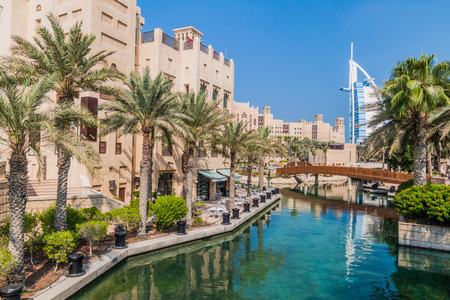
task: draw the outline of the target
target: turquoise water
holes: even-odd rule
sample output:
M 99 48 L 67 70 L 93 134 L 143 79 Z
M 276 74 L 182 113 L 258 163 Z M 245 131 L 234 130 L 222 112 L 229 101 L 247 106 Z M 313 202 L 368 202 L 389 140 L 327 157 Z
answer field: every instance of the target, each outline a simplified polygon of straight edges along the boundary
M 319 199 L 292 192 L 283 192 L 284 196 L 278 208 L 269 211 L 238 231 L 231 234 L 131 258 L 123 262 L 77 294 L 71 299 L 450 299 L 450 254 L 399 247 L 396 242 L 397 220 L 393 209 Z

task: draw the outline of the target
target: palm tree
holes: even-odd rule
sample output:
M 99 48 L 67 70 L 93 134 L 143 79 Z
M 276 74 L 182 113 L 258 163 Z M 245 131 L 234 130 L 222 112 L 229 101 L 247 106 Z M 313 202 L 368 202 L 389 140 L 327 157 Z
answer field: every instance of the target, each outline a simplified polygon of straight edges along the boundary
M 311 148 L 311 153 L 313 157 L 313 165 L 315 165 L 315 160 L 317 153 L 317 151 L 315 147 Z
M 439 108 L 450 104 L 450 100 L 446 93 L 448 93 L 448 77 L 450 69 L 450 65 L 447 61 L 434 65 L 434 55 L 427 56 L 423 54 L 419 59 L 413 58 L 409 58 L 397 64 L 393 71 L 390 79 L 383 90 L 383 98 L 387 100 L 388 110 L 392 113 L 393 119 L 397 119 L 402 123 L 409 124 L 412 128 L 412 132 L 414 140 L 414 184 L 419 185 L 425 184 L 426 180 L 427 140 L 429 116 Z
M 139 202 L 139 212 L 141 216 L 141 220 L 139 224 L 138 236 L 144 236 L 147 234 L 146 229 L 146 224 L 148 216 L 147 209 L 148 202 L 151 201 L 153 154 L 156 139 L 163 135 L 170 143 L 172 134 L 181 132 L 180 120 L 185 119 L 185 114 L 180 112 L 180 105 L 176 95 L 171 93 L 172 83 L 160 73 L 157 76 L 154 80 L 151 79 L 149 68 L 145 68 L 142 75 L 132 72 L 129 79 L 125 83 L 126 87 L 114 96 L 114 101 L 106 102 L 99 106 L 100 110 L 105 111 L 108 115 L 107 119 L 101 120 L 105 127 L 101 134 L 104 135 L 114 132 L 119 132 L 120 135 L 135 134 L 141 133 L 143 137 L 142 150 L 142 159 L 140 163 L 140 174 L 141 180 Z
M 324 152 L 325 158 L 325 166 L 327 166 L 327 152 L 329 148 L 329 147 L 328 143 L 324 143 L 322 146 L 322 151 Z
M 10 155 L 8 160 L 10 168 L 10 173 L 8 177 L 8 193 L 10 205 L 10 221 L 9 242 L 8 247 L 17 263 L 15 270 L 20 282 L 24 282 L 24 222 L 26 205 L 28 200 L 27 190 L 28 176 L 28 163 L 27 156 L 30 150 L 34 152 L 38 157 L 39 152 L 37 147 L 32 142 L 31 135 L 41 131 L 42 125 L 45 121 L 45 116 L 39 112 L 39 108 L 45 98 L 45 95 L 53 85 L 52 79 L 45 77 L 33 85 L 27 88 L 18 85 L 16 81 L 11 77 L 5 74 L 0 74 L 0 141 L 9 151 Z
M 289 157 L 291 153 L 290 152 L 290 145 L 292 138 L 291 136 L 285 136 L 284 138 L 284 142 L 288 143 L 287 144 L 288 153 Z
M 242 121 L 238 123 L 229 123 L 224 126 L 223 130 L 220 135 L 214 137 L 213 142 L 214 145 L 221 145 L 225 147 L 229 150 L 230 164 L 230 192 L 229 199 L 227 202 L 227 210 L 231 212 L 231 204 L 229 203 L 234 203 L 235 193 L 235 180 L 236 158 L 237 151 L 242 149 L 245 145 L 257 141 L 256 136 L 253 131 L 244 132 L 246 125 Z
M 262 127 L 258 128 L 256 136 L 257 136 L 258 141 L 257 145 L 259 149 L 256 153 L 259 172 L 258 189 L 261 191 L 264 185 L 264 160 L 266 156 L 276 155 L 274 154 L 277 153 L 285 154 L 285 147 L 277 142 L 277 137 L 270 137 L 270 127 Z
M 183 130 L 181 134 L 182 150 L 183 196 L 185 197 L 188 208 L 188 212 L 186 216 L 186 221 L 189 226 L 192 224 L 192 205 L 194 184 L 195 164 L 194 152 L 205 151 L 200 146 L 199 141 L 210 140 L 212 136 L 219 134 L 221 126 L 229 122 L 230 117 L 226 110 L 218 109 L 216 103 L 207 101 L 206 93 L 200 93 L 196 95 L 192 92 L 180 96 L 182 111 L 187 115 L 183 120 Z
M 292 153 L 294 154 L 294 159 L 296 167 L 297 165 L 298 152 L 299 154 L 301 150 L 300 148 L 300 145 L 297 143 L 292 143 L 291 146 Z
M 111 56 L 114 52 L 101 51 L 91 54 L 91 47 L 95 39 L 95 35 L 82 33 L 82 22 L 78 22 L 71 28 L 66 36 L 63 28 L 55 16 L 50 13 L 47 17 L 51 25 L 52 30 L 42 27 L 37 28 L 33 43 L 19 36 L 12 36 L 14 43 L 11 49 L 11 56 L 4 58 L 4 67 L 11 71 L 17 78 L 34 82 L 43 76 L 52 75 L 55 79 L 52 89 L 56 92 L 58 104 L 74 102 L 74 98 L 78 98 L 80 91 L 92 91 L 107 94 L 114 94 L 115 89 L 106 85 L 107 82 L 123 78 L 123 75 L 114 68 L 109 68 L 107 64 L 107 58 Z M 56 231 L 66 230 L 67 181 L 73 152 L 69 149 L 63 148 L 58 144 L 57 157 L 58 175 L 55 226 Z M 57 126 L 61 130 L 71 131 L 65 122 Z

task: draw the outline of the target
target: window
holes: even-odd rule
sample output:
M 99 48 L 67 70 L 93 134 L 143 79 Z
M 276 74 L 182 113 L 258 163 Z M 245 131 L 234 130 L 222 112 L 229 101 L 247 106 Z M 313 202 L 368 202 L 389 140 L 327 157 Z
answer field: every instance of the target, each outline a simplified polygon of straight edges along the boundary
M 223 108 L 227 108 L 228 93 L 225 93 L 223 99 Z
M 149 67 L 150 65 L 150 59 L 146 59 L 146 66 Z
M 116 141 L 115 154 L 117 155 L 122 154 L 122 143 L 117 143 Z
M 213 101 L 217 100 L 218 94 L 218 90 L 216 89 L 213 90 L 212 99 Z
M 42 7 L 41 9 L 41 5 L 37 5 L 36 7 L 36 11 L 41 11 Z
M 218 80 L 219 76 L 219 72 L 220 71 L 216 70 L 216 80 Z
M 116 64 L 113 63 L 113 65 L 112 63 L 110 69 L 112 70 L 116 70 L 117 68 Z
M 81 97 L 81 106 L 89 110 L 93 116 L 97 117 L 98 113 L 97 109 L 98 105 L 98 99 L 93 97 Z M 80 128 L 80 133 L 81 137 L 87 140 L 92 141 L 96 141 L 97 139 L 97 127 L 91 127 L 89 128 L 83 127 Z
M 102 154 L 106 154 L 107 143 L 104 141 L 100 141 L 99 144 L 99 153 Z
M 162 152 L 162 156 L 172 156 L 172 148 L 170 147 L 164 147 L 163 145 Z
M 172 64 L 173 60 L 170 58 L 168 58 L 168 69 L 172 69 Z
M 206 93 L 204 94 L 208 95 L 207 86 L 207 84 L 202 82 L 200 85 L 200 93 Z
M 186 94 L 189 93 L 189 84 L 186 84 L 185 86 L 185 90 Z
M 205 63 L 203 66 L 203 72 L 206 76 L 207 72 L 207 66 Z
M 68 20 L 68 14 L 66 13 L 59 15 L 58 19 L 60 23 L 65 22 Z

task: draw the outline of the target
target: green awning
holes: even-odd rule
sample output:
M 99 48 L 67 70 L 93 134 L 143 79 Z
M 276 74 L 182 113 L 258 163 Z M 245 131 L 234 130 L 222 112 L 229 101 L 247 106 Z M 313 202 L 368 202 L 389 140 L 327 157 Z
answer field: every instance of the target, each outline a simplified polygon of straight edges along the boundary
M 216 171 L 212 170 L 207 170 L 205 171 L 198 171 L 198 173 L 199 173 L 205 177 L 212 179 L 213 182 L 219 182 L 226 181 L 227 179 L 226 177 L 222 175 L 217 173 Z
M 230 169 L 218 169 L 217 172 L 222 175 L 229 177 L 230 177 Z M 235 173 L 235 179 L 241 179 L 242 177 L 243 176 L 237 173 Z

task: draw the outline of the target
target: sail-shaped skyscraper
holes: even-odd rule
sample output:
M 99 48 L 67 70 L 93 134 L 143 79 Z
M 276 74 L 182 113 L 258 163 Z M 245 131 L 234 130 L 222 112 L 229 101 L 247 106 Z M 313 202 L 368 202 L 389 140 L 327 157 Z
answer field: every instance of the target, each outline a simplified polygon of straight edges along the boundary
M 349 61 L 349 87 L 339 89 L 343 91 L 349 92 L 349 127 L 348 142 L 350 143 L 363 144 L 366 137 L 371 133 L 371 129 L 366 124 L 372 118 L 372 113 L 365 110 L 365 105 L 375 101 L 380 101 L 377 91 L 378 88 L 374 81 L 374 78 L 370 77 L 368 73 L 357 63 L 353 59 L 353 42 L 351 45 L 351 57 Z M 363 73 L 366 78 L 362 81 L 358 81 L 358 69 Z

